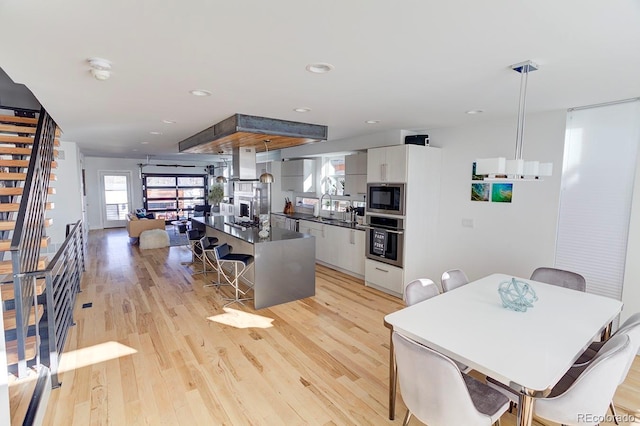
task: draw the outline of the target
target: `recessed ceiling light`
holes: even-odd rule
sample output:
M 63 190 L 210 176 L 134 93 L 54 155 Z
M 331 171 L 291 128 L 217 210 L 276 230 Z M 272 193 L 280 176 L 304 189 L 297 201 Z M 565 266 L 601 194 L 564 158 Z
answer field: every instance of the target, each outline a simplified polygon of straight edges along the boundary
M 162 122 L 166 124 L 174 124 L 177 122 L 172 120 L 163 119 Z
M 146 145 L 150 143 L 148 141 L 144 141 L 140 143 L 144 145 Z
M 196 90 L 191 90 L 189 93 L 193 94 L 191 95 L 202 97 L 206 96 L 210 96 L 213 94 L 209 91 L 200 89 L 194 89 Z
M 133 149 L 134 152 L 137 152 L 139 150 L 137 149 Z
M 155 135 L 162 135 L 162 132 L 156 131 L 150 131 L 150 134 Z
M 484 111 L 479 109 L 477 110 L 472 110 L 466 111 L 466 114 L 474 115 L 476 114 L 480 114 L 484 112 Z
M 379 120 L 366 120 L 365 123 L 368 124 L 377 124 L 381 121 Z
M 301 107 L 297 108 L 294 108 L 294 110 L 295 112 L 304 113 L 311 111 L 311 108 L 305 107 Z
M 306 66 L 306 70 L 313 73 L 326 73 L 334 69 L 335 68 L 332 64 L 320 62 L 318 63 L 313 63 L 309 64 Z

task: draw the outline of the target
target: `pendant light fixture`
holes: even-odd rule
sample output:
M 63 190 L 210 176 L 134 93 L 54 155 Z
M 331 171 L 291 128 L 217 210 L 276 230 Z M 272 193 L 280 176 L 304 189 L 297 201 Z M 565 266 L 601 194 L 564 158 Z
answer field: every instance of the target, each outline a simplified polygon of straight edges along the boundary
M 526 94 L 528 78 L 528 74 L 539 69 L 538 65 L 529 60 L 511 66 L 511 69 L 521 74 L 520 91 L 515 153 L 514 160 L 508 160 L 504 157 L 476 159 L 476 175 L 485 175 L 489 179 L 528 180 L 535 180 L 542 176 L 552 176 L 552 163 L 541 163 L 538 161 L 525 161 L 523 158 L 523 144 L 525 120 Z
M 227 179 L 224 175 L 223 173 L 215 178 L 215 182 L 218 183 L 222 184 L 227 183 Z M 223 159 L 224 163 L 224 166 L 222 166 L 224 169 L 225 171 L 227 167 L 227 164 L 226 159 Z M 215 166 L 214 169 L 216 168 Z M 220 168 L 222 167 L 217 167 Z
M 269 167 L 268 150 L 268 146 L 267 144 L 271 141 L 267 139 L 265 140 L 264 140 L 267 162 L 267 170 L 266 172 L 261 174 L 258 180 L 262 183 L 269 183 L 269 184 L 274 182 L 274 178 L 272 174 L 269 172 L 270 166 Z

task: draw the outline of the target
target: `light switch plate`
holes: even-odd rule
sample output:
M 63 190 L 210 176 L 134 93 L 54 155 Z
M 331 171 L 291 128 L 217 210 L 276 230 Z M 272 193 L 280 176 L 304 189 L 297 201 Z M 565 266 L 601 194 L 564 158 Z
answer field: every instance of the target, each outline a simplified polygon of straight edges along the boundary
M 472 228 L 474 227 L 474 220 L 469 218 L 463 218 L 462 221 L 462 225 L 463 227 Z

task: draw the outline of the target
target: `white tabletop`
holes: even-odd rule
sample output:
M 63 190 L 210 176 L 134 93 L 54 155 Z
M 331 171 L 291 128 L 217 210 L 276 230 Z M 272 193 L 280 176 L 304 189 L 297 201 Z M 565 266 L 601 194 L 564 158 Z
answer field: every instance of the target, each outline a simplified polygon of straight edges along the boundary
M 554 286 L 521 278 L 516 279 L 530 283 L 539 298 L 527 312 L 517 312 L 504 308 L 497 290 L 500 283 L 513 277 L 501 274 L 494 274 L 386 316 L 385 320 L 392 325 L 394 330 L 465 364 L 505 384 L 543 392 L 553 387 L 592 340 L 599 336 L 604 327 L 616 317 L 622 308 L 622 302 L 609 298 Z

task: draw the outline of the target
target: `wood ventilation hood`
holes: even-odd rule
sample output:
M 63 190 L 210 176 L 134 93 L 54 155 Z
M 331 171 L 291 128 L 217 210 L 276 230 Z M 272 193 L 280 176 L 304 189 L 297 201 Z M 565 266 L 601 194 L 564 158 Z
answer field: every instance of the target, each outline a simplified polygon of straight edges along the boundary
M 314 142 L 322 141 L 327 139 L 327 126 L 311 124 L 261 117 L 240 114 L 236 114 L 178 143 L 180 152 L 203 154 L 232 154 L 234 150 L 240 147 L 254 147 L 256 152 L 266 151 L 264 140 L 269 140 L 269 150 L 276 150 Z

